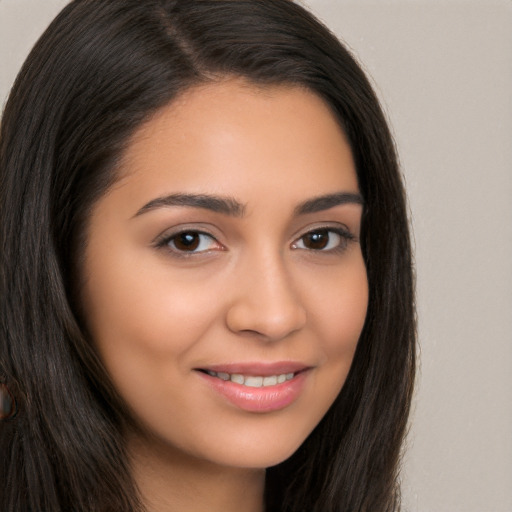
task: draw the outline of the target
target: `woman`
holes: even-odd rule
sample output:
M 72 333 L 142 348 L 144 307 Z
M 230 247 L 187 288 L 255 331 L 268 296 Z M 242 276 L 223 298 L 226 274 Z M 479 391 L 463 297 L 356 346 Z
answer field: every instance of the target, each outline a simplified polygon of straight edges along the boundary
M 289 0 L 75 0 L 63 10 L 36 45 L 16 81 L 2 119 L 0 146 L 1 194 L 1 377 L 10 408 L 0 427 L 2 511 L 246 510 L 251 511 L 391 511 L 400 508 L 396 474 L 414 381 L 414 320 L 412 271 L 405 202 L 392 141 L 379 105 L 362 71 L 338 41 L 304 9 Z

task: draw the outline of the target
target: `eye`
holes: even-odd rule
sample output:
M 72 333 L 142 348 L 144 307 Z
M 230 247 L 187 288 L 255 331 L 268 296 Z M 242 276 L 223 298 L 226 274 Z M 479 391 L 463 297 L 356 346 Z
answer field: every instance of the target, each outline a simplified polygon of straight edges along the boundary
M 214 237 L 206 233 L 191 230 L 189 231 L 184 231 L 168 236 L 163 237 L 158 243 L 158 247 L 167 248 L 176 253 L 187 254 L 193 254 L 205 252 L 212 250 L 219 250 L 223 248 Z
M 292 246 L 292 248 L 297 249 L 316 251 L 323 251 L 325 252 L 345 249 L 349 241 L 354 239 L 353 235 L 349 232 L 341 229 L 325 228 L 313 230 L 300 237 Z

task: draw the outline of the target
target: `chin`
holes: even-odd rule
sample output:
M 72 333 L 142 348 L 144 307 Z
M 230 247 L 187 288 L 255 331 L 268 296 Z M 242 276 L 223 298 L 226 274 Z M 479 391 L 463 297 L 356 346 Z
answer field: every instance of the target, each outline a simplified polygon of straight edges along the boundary
M 273 446 L 269 447 L 263 445 L 255 447 L 248 447 L 232 453 L 224 454 L 224 461 L 223 465 L 234 467 L 254 469 L 265 469 L 277 465 L 286 460 L 294 454 L 301 444 L 291 446 L 281 446 L 278 448 Z
M 283 429 L 265 432 L 265 428 L 260 431 L 247 432 L 238 436 L 231 434 L 229 439 L 217 439 L 215 443 L 208 442 L 209 446 L 203 446 L 201 450 L 196 452 L 195 456 L 204 459 L 208 459 L 213 463 L 218 465 L 239 468 L 263 469 L 277 465 L 286 460 L 293 455 L 309 435 L 309 431 L 297 431 L 290 433 L 289 429 Z

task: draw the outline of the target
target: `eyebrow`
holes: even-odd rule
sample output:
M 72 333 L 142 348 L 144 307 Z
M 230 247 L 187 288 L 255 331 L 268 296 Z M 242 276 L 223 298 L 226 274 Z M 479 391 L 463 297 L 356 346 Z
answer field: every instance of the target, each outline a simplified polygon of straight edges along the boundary
M 199 208 L 206 209 L 215 212 L 235 217 L 242 217 L 245 212 L 245 206 L 233 198 L 202 194 L 189 194 L 180 193 L 176 194 L 172 194 L 154 199 L 149 202 L 137 211 L 135 217 L 156 209 L 164 207 L 171 207 L 175 206 Z
M 302 215 L 320 212 L 338 206 L 346 204 L 355 204 L 364 205 L 364 200 L 360 194 L 356 193 L 338 192 L 340 193 L 336 193 L 319 196 L 306 201 L 298 205 L 295 209 L 295 215 Z
M 159 208 L 179 206 L 205 209 L 226 215 L 236 217 L 243 217 L 246 211 L 246 206 L 233 198 L 206 194 L 193 194 L 177 193 L 153 199 L 138 210 L 134 217 L 140 216 L 145 213 Z M 295 215 L 304 215 L 327 210 L 336 206 L 347 204 L 364 204 L 363 197 L 357 193 L 338 192 L 340 193 L 327 194 L 307 200 L 297 206 L 294 210 Z

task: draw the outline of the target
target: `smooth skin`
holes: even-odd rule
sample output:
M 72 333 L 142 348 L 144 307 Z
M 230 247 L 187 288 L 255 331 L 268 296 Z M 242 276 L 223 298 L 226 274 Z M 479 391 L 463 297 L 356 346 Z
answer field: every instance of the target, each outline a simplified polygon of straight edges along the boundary
M 88 331 L 113 382 L 141 428 L 127 436 L 136 481 L 149 512 L 198 511 L 263 511 L 264 469 L 285 460 L 299 447 L 330 407 L 342 387 L 349 370 L 366 315 L 368 292 L 366 271 L 358 238 L 362 211 L 352 152 L 335 117 L 320 98 L 303 88 L 279 86 L 257 87 L 240 79 L 231 78 L 189 89 L 142 126 L 131 140 L 119 169 L 119 181 L 95 204 L 88 229 L 82 296 Z M 264 364 L 289 361 L 307 367 L 301 392 L 289 406 L 268 412 L 252 412 L 236 406 L 209 385 L 201 369 L 236 363 Z

